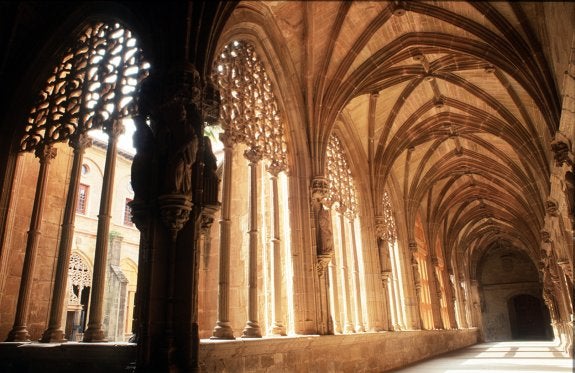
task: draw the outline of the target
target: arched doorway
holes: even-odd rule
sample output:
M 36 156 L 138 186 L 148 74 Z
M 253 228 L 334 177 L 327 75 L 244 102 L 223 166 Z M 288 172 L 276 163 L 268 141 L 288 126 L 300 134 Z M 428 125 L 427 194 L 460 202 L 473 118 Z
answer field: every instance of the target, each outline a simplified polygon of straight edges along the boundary
M 552 333 L 550 326 L 550 318 L 548 312 L 540 298 L 527 294 L 519 294 L 508 299 L 508 309 L 512 335 L 513 340 L 534 339 L 542 339 L 546 340 L 551 339 Z

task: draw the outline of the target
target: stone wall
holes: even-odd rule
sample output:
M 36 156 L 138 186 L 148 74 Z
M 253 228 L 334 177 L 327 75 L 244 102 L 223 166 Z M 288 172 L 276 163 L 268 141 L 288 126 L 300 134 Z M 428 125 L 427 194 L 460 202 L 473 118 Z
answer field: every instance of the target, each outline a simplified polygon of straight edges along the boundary
M 442 330 L 369 333 L 328 336 L 306 336 L 225 341 L 203 340 L 200 346 L 200 364 L 201 372 L 322 372 L 354 373 L 359 372 L 380 372 L 400 367 L 437 355 L 478 343 L 478 329 L 467 330 Z

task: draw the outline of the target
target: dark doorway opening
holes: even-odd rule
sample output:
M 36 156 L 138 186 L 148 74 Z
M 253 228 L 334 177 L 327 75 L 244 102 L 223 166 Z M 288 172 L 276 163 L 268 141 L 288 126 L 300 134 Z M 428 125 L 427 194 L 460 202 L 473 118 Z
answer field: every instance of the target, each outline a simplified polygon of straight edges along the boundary
M 552 340 L 553 334 L 550 325 L 550 319 L 548 311 L 541 299 L 527 294 L 520 294 L 509 299 L 508 304 L 509 317 L 511 326 L 512 338 L 515 340 Z

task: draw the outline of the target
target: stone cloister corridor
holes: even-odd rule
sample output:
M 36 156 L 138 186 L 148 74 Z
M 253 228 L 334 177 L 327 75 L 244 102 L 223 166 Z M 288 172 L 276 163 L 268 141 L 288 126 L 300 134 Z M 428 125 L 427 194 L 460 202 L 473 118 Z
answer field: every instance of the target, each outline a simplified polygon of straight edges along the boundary
M 0 201 L 0 372 L 382 372 L 397 369 L 453 372 L 457 369 L 526 369 L 531 354 L 560 373 L 573 363 L 573 268 L 575 209 L 575 2 L 387 0 L 365 1 L 243 1 L 21 1 L 0 1 Z

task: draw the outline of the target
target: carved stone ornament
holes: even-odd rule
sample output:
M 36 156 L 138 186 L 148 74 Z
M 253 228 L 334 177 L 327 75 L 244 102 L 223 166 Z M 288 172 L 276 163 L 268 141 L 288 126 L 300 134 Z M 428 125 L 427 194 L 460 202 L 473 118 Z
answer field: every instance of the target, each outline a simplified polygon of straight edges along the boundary
M 376 219 L 375 228 L 377 238 L 382 239 L 380 240 L 385 240 L 387 236 L 387 231 L 386 226 L 385 217 L 381 216 L 376 216 L 375 221 Z
M 545 209 L 547 214 L 554 217 L 558 216 L 558 202 L 552 199 L 548 199 L 545 203 Z
M 327 271 L 329 263 L 331 260 L 332 256 L 330 255 L 318 255 L 317 260 L 316 267 L 319 277 L 321 278 L 327 275 Z
M 190 197 L 179 195 L 163 195 L 158 198 L 159 207 L 162 221 L 170 231 L 173 241 L 176 238 L 179 231 L 187 222 L 193 205 Z
M 560 167 L 565 163 L 572 167 L 575 163 L 575 157 L 572 151 L 572 144 L 568 137 L 561 132 L 557 132 L 551 144 L 551 148 L 554 154 L 554 158 L 558 167 Z
M 315 208 L 319 208 L 320 204 L 329 208 L 330 206 L 326 206 L 327 201 L 328 203 L 329 189 L 329 182 L 327 178 L 321 177 L 315 177 L 311 183 L 311 200 L 312 204 Z

